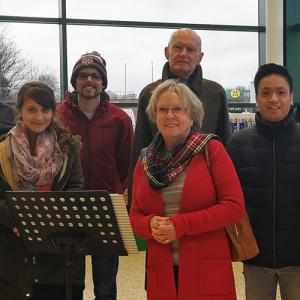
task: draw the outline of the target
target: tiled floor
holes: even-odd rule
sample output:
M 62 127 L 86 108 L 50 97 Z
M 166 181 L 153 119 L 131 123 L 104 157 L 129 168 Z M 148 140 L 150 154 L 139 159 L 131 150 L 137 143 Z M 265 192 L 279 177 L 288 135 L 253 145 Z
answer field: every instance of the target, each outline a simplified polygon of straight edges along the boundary
M 126 257 L 120 257 L 120 263 L 118 275 L 118 300 L 146 300 L 146 294 L 144 290 L 144 274 L 145 256 L 145 252 L 139 252 L 139 254 Z M 244 285 L 244 281 L 242 273 L 242 263 L 234 263 L 233 268 L 234 266 L 235 281 L 237 290 L 238 300 L 245 300 Z M 91 273 L 90 257 L 87 257 L 87 264 L 86 285 L 85 296 L 84 300 L 93 300 L 93 286 L 92 282 Z M 281 299 L 278 294 L 277 299 Z
M 120 262 L 118 275 L 117 279 L 118 283 L 118 300 L 146 300 L 146 294 L 144 290 L 144 274 L 145 256 L 145 252 L 139 252 L 139 254 L 135 255 L 126 256 L 120 257 Z M 87 263 L 86 284 L 85 295 L 84 300 L 93 300 L 93 286 L 91 274 L 91 262 L 90 257 L 87 257 Z

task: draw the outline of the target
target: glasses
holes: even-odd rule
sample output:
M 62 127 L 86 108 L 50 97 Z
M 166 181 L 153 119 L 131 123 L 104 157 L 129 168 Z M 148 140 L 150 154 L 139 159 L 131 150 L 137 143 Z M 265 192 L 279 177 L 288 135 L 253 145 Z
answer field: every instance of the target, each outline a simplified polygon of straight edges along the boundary
M 160 115 L 164 116 L 168 115 L 169 111 L 171 111 L 171 112 L 174 116 L 178 116 L 186 114 L 187 108 L 181 106 L 177 106 L 175 107 L 170 108 L 162 107 L 158 107 L 156 110 L 157 114 Z
M 87 80 L 89 76 L 90 76 L 92 80 L 98 81 L 102 80 L 102 77 L 100 73 L 93 73 L 79 72 L 78 77 L 76 77 L 80 80 Z

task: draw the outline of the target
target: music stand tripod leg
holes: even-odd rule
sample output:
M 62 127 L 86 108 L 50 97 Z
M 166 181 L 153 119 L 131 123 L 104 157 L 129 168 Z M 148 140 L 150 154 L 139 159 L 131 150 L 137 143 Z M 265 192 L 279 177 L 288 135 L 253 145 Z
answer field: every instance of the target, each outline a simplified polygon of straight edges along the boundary
M 72 251 L 67 251 L 65 255 L 65 259 L 66 275 L 66 300 L 72 300 L 72 284 L 71 273 L 72 261 L 70 252 Z

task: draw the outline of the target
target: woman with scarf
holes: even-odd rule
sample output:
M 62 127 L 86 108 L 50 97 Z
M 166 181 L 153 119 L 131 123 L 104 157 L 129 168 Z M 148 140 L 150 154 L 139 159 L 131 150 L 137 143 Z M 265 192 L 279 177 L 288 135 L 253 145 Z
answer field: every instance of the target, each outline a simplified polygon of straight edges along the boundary
M 222 144 L 215 136 L 202 134 L 200 130 L 204 114 L 201 103 L 195 94 L 184 84 L 174 80 L 167 80 L 159 85 L 152 94 L 147 110 L 148 118 L 157 125 L 158 131 L 151 144 L 143 150 L 135 168 L 133 187 L 133 200 L 130 213 L 131 224 L 136 234 L 146 240 L 148 244 L 146 269 L 147 277 L 147 300 L 184 300 L 189 299 L 206 300 L 235 300 L 236 296 L 229 245 L 225 231 L 223 226 L 236 222 L 244 216 L 244 201 L 239 181 L 233 165 Z M 209 158 L 204 155 L 206 146 Z
M 80 163 L 79 150 L 79 139 L 57 125 L 54 120 L 56 101 L 52 90 L 44 84 L 39 82 L 31 82 L 22 86 L 17 96 L 16 110 L 20 121 L 11 129 L 0 143 L 0 186 L 2 194 L 0 202 L 0 300 L 47 299 L 65 299 L 65 264 L 63 255 L 38 254 L 33 256 L 25 248 L 4 199 L 4 192 L 9 190 L 18 191 L 42 191 L 80 189 L 83 183 L 83 177 Z M 73 299 L 83 300 L 84 278 L 84 257 L 81 257 L 72 270 Z

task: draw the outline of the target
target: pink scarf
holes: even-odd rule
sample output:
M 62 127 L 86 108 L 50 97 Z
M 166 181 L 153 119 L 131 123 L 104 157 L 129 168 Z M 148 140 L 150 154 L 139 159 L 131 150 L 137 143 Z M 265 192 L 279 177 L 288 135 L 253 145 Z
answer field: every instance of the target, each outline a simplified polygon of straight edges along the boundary
M 56 134 L 54 130 L 48 129 L 38 135 L 33 156 L 30 152 L 30 147 L 27 134 L 26 129 L 22 121 L 19 121 L 16 126 L 12 128 L 8 134 L 11 135 L 11 146 L 13 158 L 13 167 L 15 175 L 17 189 L 30 191 L 39 190 L 40 186 L 52 183 L 55 177 L 61 170 L 63 163 L 63 157 L 56 139 Z

